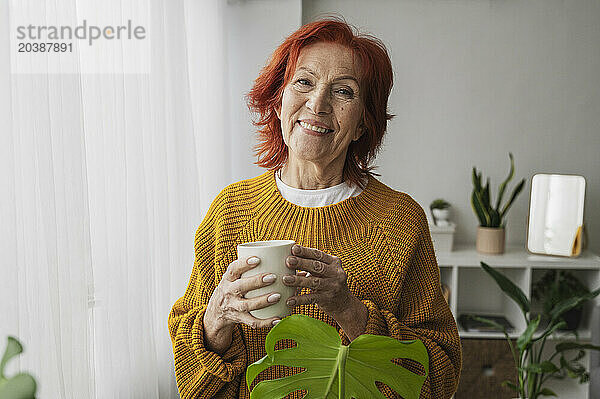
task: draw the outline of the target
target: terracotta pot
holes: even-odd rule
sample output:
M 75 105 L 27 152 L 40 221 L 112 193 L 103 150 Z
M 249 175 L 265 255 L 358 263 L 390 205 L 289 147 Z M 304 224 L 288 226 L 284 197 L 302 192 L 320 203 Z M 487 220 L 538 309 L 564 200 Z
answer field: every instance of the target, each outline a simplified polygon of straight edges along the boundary
M 505 247 L 505 228 L 491 228 L 478 226 L 477 234 L 476 245 L 477 252 L 485 254 L 500 254 L 504 253 Z

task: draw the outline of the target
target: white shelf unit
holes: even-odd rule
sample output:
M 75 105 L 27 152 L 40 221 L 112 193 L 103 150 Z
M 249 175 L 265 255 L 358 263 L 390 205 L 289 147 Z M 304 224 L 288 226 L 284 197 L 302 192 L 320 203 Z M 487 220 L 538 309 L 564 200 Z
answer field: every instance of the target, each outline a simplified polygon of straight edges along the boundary
M 511 336 L 518 337 L 526 326 L 520 310 L 513 300 L 504 294 L 494 281 L 483 269 L 479 263 L 482 261 L 503 273 L 530 298 L 533 284 L 540 279 L 546 270 L 551 269 L 569 270 L 591 290 L 600 287 L 600 257 L 588 251 L 583 252 L 579 258 L 569 258 L 529 254 L 523 246 L 508 246 L 503 254 L 497 255 L 479 254 L 473 246 L 457 246 L 453 252 L 441 252 L 436 254 L 437 260 L 441 275 L 441 281 L 450 287 L 450 307 L 456 319 L 463 312 L 473 312 L 504 315 L 515 327 L 515 332 Z M 589 319 L 591 307 L 595 305 L 600 306 L 600 296 L 588 304 L 584 310 L 580 331 L 580 339 L 586 339 L 590 337 Z M 503 334 L 468 332 L 459 329 L 461 337 L 480 338 L 504 338 Z M 536 309 L 534 302 L 532 310 Z
M 583 252 L 578 258 L 571 258 L 530 254 L 524 246 L 506 246 L 505 253 L 498 255 L 489 255 L 477 253 L 474 244 L 469 246 L 457 245 L 452 252 L 436 252 L 442 282 L 450 287 L 450 295 L 449 302 L 451 310 L 456 319 L 462 313 L 479 313 L 503 315 L 515 326 L 515 332 L 508 335 L 512 338 L 517 338 L 526 327 L 521 311 L 512 299 L 502 292 L 495 282 L 483 269 L 479 263 L 482 261 L 500 271 L 521 289 L 527 297 L 531 299 L 532 286 L 549 269 L 569 270 L 584 284 L 591 290 L 600 287 L 600 257 L 588 251 Z M 585 305 L 578 333 L 580 341 L 589 341 L 591 334 L 590 318 L 593 306 L 600 306 L 600 296 Z M 505 339 L 504 333 L 466 332 L 459 326 L 460 338 Z M 583 385 L 577 386 L 575 381 L 557 389 L 570 396 L 575 392 L 581 398 L 587 397 L 587 387 Z M 563 338 L 574 339 L 573 334 L 558 333 L 549 338 L 557 342 Z M 538 311 L 541 305 L 533 302 L 531 311 Z M 588 367 L 589 371 L 589 355 L 586 355 Z M 552 390 L 556 387 L 549 385 Z

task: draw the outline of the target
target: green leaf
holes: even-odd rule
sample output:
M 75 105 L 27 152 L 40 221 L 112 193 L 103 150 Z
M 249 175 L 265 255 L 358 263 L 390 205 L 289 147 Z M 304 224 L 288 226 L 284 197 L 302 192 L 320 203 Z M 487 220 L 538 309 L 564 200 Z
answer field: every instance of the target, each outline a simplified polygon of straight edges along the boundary
M 480 192 L 482 190 L 481 183 L 481 174 L 478 175 L 475 167 L 473 167 L 472 172 L 472 180 L 474 187 L 475 190 Z
M 496 210 L 492 209 L 491 208 L 489 212 L 490 218 L 490 225 L 487 227 L 500 227 L 500 224 L 501 220 L 499 214 Z
M 538 374 L 553 373 L 559 371 L 559 369 L 556 365 L 549 361 L 544 361 L 541 363 L 532 363 L 523 367 L 523 370 Z
M 501 386 L 510 388 L 511 389 L 517 392 L 519 392 L 519 388 L 512 382 L 508 380 L 506 380 L 501 383 Z
M 520 352 L 522 352 L 531 345 L 532 339 L 533 334 L 537 329 L 541 319 L 541 315 L 537 315 L 539 316 L 534 320 L 530 321 L 525 331 L 518 337 L 517 342 L 517 346 Z
M 501 219 L 503 219 L 508 210 L 518 195 L 522 190 L 524 186 L 525 183 L 525 179 L 522 179 L 520 183 L 516 186 L 512 194 L 510 199 L 503 208 L 500 214 Z
M 484 262 L 480 262 L 482 267 L 496 282 L 502 290 L 505 293 L 516 302 L 521 309 L 526 320 L 526 313 L 528 313 L 530 309 L 530 303 L 521 289 L 501 273 L 492 268 Z
M 490 182 L 490 178 L 488 177 L 486 185 L 483 190 L 482 193 L 482 199 L 485 209 L 489 209 L 491 208 L 490 203 L 490 188 L 489 190 Z
M 584 357 L 586 353 L 584 350 L 579 350 L 578 354 L 576 356 L 573 360 L 574 361 L 578 361 L 582 359 Z
M 421 340 L 401 341 L 388 337 L 376 335 L 364 334 L 355 339 L 349 346 L 344 346 L 335 328 L 323 322 L 304 315 L 296 314 L 285 318 L 268 332 L 265 343 L 267 355 L 247 368 L 246 381 L 249 388 L 260 372 L 271 366 L 280 365 L 306 368 L 302 372 L 279 379 L 262 381 L 255 386 L 251 393 L 251 398 L 282 398 L 291 392 L 298 390 L 307 390 L 304 399 L 349 397 L 362 398 L 386 398 L 375 385 L 375 381 L 383 382 L 405 398 L 418 398 L 423 384 L 429 372 L 429 362 L 427 350 Z M 421 364 L 425 371 L 425 375 L 416 374 L 390 361 L 397 358 L 411 359 Z M 274 351 L 275 344 L 282 339 L 292 339 L 297 343 L 296 347 Z
M 586 382 L 589 378 L 589 374 L 586 369 L 583 365 L 577 362 L 573 361 L 569 361 L 561 354 L 560 362 L 562 367 L 567 370 L 567 375 L 571 378 L 579 378 L 581 382 Z
M 4 374 L 4 370 L 6 365 L 10 359 L 18 355 L 23 352 L 23 348 L 19 341 L 15 338 L 9 335 L 6 348 L 1 361 L 0 362 L 0 380 L 5 378 Z
M 34 399 L 37 388 L 34 378 L 30 375 L 25 373 L 20 373 L 10 378 L 6 378 L 4 374 L 4 370 L 9 360 L 23 352 L 23 348 L 19 341 L 16 338 L 9 336 L 6 348 L 1 361 L 0 362 L 0 399 Z
M 481 193 L 473 189 L 471 204 L 474 211 L 477 215 L 481 226 L 485 227 L 489 226 L 490 222 L 490 218 L 488 213 L 483 204 L 481 197 Z
M 597 296 L 600 292 L 600 287 L 594 291 L 584 295 L 580 295 L 569 298 L 560 302 L 553 307 L 549 314 L 551 319 L 550 324 L 554 323 L 560 316 L 566 312 L 571 309 L 579 306 L 583 303 Z
M 506 180 L 501 184 L 499 188 L 499 192 L 495 209 L 499 209 L 502 198 L 507 184 L 513 178 L 514 174 L 514 161 L 512 153 L 509 153 L 510 163 L 511 161 L 511 166 L 509 174 Z
M 556 330 L 567 326 L 567 324 L 564 320 L 552 326 L 552 328 L 548 329 L 541 335 L 533 340 L 533 342 L 543 339 L 555 332 Z
M 556 353 L 557 352 L 563 352 L 569 350 L 578 349 L 582 349 L 600 350 L 600 346 L 595 345 L 591 344 L 587 344 L 575 342 L 562 342 L 558 344 L 557 344 L 555 348 Z
M 539 393 L 540 395 L 549 396 L 553 396 L 558 397 L 558 395 L 556 393 L 551 390 L 547 388 L 542 388 Z
M 0 380 L 0 399 L 34 399 L 37 387 L 34 379 L 31 375 L 24 373 L 20 373 L 7 380 Z
M 430 205 L 430 209 L 446 209 L 450 207 L 451 205 L 450 203 L 441 198 L 439 198 L 432 201 L 432 203 Z

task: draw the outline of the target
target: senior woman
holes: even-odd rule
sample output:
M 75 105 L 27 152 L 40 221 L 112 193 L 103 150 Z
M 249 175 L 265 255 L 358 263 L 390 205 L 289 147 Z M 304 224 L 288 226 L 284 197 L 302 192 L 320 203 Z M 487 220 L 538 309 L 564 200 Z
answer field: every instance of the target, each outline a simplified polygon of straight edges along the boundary
M 287 259 L 288 268 L 299 270 L 297 275 L 284 280 L 284 284 L 297 287 L 297 294 L 287 301 L 293 313 L 305 314 L 335 326 L 346 345 L 361 334 L 379 334 L 402 340 L 420 339 L 426 346 L 430 359 L 430 369 L 421 392 L 421 398 L 448 398 L 456 391 L 462 363 L 460 343 L 456 323 L 441 293 L 440 276 L 424 211 L 408 194 L 393 190 L 376 179 L 368 166 L 379 148 L 389 119 L 387 104 L 393 76 L 390 60 L 384 45 L 372 36 L 355 35 L 349 25 L 337 19 L 326 19 L 304 25 L 277 48 L 249 94 L 249 107 L 261 115 L 255 125 L 260 126 L 257 164 L 269 169 L 264 174 L 228 186 L 217 196 L 197 231 L 195 239 L 195 260 L 189 284 L 184 296 L 175 303 L 169 316 L 169 329 L 173 345 L 177 384 L 182 398 L 249 398 L 244 374 L 246 367 L 265 355 L 264 342 L 267 334 L 278 319 L 255 319 L 248 311 L 265 307 L 281 299 L 277 292 L 250 299 L 243 298 L 246 292 L 272 284 L 273 280 L 264 275 L 241 278 L 242 274 L 260 262 L 258 258 L 237 259 L 236 245 L 244 242 L 289 238 L 297 243 Z M 272 367 L 261 374 L 258 380 L 279 378 L 294 373 L 289 369 Z M 399 363 L 417 373 L 421 366 L 404 359 Z M 382 383 L 379 388 L 390 398 L 398 396 Z M 291 397 L 302 397 L 297 391 Z

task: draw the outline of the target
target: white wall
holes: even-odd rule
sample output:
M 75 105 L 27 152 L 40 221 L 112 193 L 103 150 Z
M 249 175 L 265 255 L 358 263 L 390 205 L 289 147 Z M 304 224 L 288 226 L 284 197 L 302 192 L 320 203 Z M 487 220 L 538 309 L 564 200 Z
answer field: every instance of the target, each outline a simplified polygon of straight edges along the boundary
M 236 145 L 229 145 L 233 150 L 231 157 L 232 182 L 252 177 L 264 173 L 264 169 L 254 165 L 255 159 L 252 149 L 257 142 L 256 137 L 256 129 L 251 122 L 251 116 L 244 100 L 244 95 L 250 91 L 255 80 L 273 52 L 283 41 L 290 34 L 301 26 L 301 0 L 265 0 L 233 1 L 229 0 L 226 12 L 227 34 L 227 52 L 229 68 L 229 103 L 232 114 L 229 127 L 233 133 L 231 139 L 236 141 Z
M 358 27 L 382 39 L 390 52 L 396 78 L 388 107 L 397 117 L 390 122 L 384 149 L 376 160 L 384 182 L 394 188 L 408 193 L 426 209 L 433 199 L 441 197 L 453 204 L 452 219 L 458 224 L 455 243 L 474 243 L 478 222 L 470 204 L 472 166 L 491 178 L 492 200 L 496 201 L 499 186 L 509 172 L 509 151 L 515 156 L 515 177 L 505 193 L 505 202 L 520 178 L 526 178 L 527 184 L 508 213 L 507 244 L 525 243 L 531 176 L 537 172 L 579 174 L 586 178 L 585 221 L 592 251 L 600 253 L 600 27 L 600 2 L 593 0 L 570 2 L 555 0 L 534 1 L 410 0 L 397 1 L 323 0 L 303 0 L 303 24 L 323 13 L 336 12 Z

